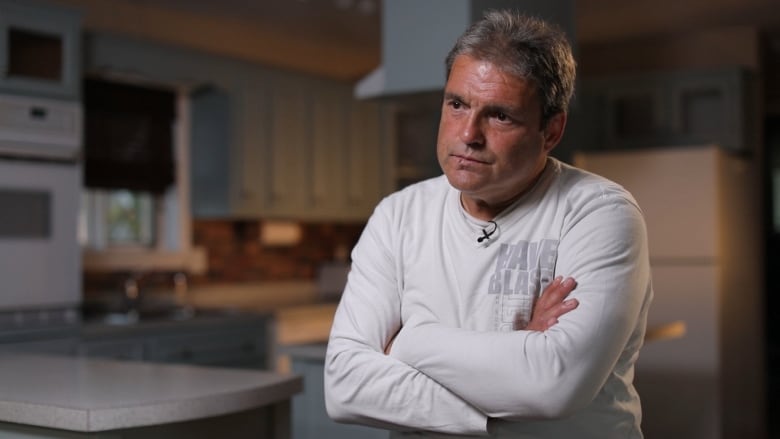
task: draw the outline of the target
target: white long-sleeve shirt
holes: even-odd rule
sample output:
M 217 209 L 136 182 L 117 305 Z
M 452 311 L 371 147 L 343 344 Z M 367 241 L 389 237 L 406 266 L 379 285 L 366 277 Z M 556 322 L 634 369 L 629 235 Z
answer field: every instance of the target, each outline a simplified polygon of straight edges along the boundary
M 550 158 L 541 178 L 529 192 L 493 220 L 498 227 L 489 239 L 477 242 L 494 224 L 472 218 L 461 206 L 460 195 L 442 176 L 413 185 L 384 199 L 375 210 L 352 254 L 352 269 L 333 324 L 326 357 L 325 386 L 327 412 L 338 421 L 360 423 L 431 437 L 450 434 L 529 438 L 641 438 L 641 407 L 633 385 L 633 367 L 644 337 L 647 311 L 652 295 L 646 233 L 642 214 L 633 198 L 618 185 Z M 559 323 L 544 332 L 518 330 L 518 322 L 529 320 L 535 298 L 558 275 L 574 277 L 578 286 L 569 296 L 578 299 L 579 307 L 559 318 Z M 382 350 L 397 333 L 389 356 Z

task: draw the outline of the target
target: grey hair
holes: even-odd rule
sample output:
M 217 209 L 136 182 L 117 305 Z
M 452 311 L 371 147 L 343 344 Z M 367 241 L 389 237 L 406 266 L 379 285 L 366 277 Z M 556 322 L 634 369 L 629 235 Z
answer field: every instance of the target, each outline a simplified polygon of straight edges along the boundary
M 497 11 L 492 10 L 485 13 L 483 18 L 470 26 L 458 39 L 445 59 L 447 77 L 449 77 L 455 58 L 460 55 L 465 55 L 494 64 L 505 72 L 534 82 L 541 100 L 542 120 L 542 128 L 556 114 L 568 111 L 568 106 L 574 91 L 576 68 L 570 45 L 563 31 L 557 26 L 539 19 L 508 10 Z

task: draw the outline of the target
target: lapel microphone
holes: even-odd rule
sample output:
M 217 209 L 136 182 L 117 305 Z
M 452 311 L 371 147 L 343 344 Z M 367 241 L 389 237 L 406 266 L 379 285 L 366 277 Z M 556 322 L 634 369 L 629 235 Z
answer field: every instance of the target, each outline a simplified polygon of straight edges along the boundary
M 494 221 L 489 221 L 489 223 L 493 225 L 493 229 L 488 232 L 488 227 L 483 228 L 482 230 L 483 236 L 478 237 L 477 242 L 481 243 L 486 240 L 489 240 L 491 236 L 495 233 L 498 227 L 496 222 Z

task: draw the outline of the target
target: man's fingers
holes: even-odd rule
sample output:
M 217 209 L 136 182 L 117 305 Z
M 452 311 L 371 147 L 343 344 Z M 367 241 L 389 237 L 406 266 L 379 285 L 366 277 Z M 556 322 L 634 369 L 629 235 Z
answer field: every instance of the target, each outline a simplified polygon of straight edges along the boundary
M 533 310 L 531 320 L 524 329 L 539 331 L 544 331 L 558 323 L 558 318 L 577 307 L 579 303 L 576 299 L 567 299 L 567 297 L 576 287 L 576 283 L 573 278 L 564 278 L 558 275 L 544 290 L 536 302 Z
M 573 278 L 567 278 L 565 279 L 561 276 L 557 276 L 550 285 L 548 285 L 542 293 L 539 300 L 542 301 L 541 305 L 544 306 L 562 302 L 569 293 L 576 287 L 576 283 Z

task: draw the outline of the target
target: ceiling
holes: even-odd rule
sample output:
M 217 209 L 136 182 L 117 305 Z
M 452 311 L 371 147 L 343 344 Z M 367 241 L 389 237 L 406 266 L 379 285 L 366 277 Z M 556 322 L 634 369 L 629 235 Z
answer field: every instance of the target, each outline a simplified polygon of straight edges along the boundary
M 380 64 L 381 0 L 49 0 L 81 7 L 85 12 L 85 29 L 107 30 L 174 43 L 346 80 L 357 80 Z M 603 0 L 574 0 L 576 30 L 579 44 L 606 44 L 621 40 L 643 38 L 660 34 L 667 35 L 724 26 L 751 26 L 761 28 L 780 28 L 780 10 L 774 0 Z
M 252 22 L 259 26 L 266 26 L 285 34 L 291 34 L 314 40 L 338 41 L 350 45 L 370 47 L 376 50 L 379 46 L 380 30 L 380 0 L 129 0 L 136 4 L 175 9 L 193 13 Z
M 620 38 L 635 37 L 662 32 L 680 32 L 697 26 L 741 25 L 764 25 L 777 26 L 780 22 L 780 8 L 775 0 L 635 0 L 628 2 L 624 0 L 574 0 L 579 41 L 583 43 L 608 41 Z M 337 39 L 346 43 L 379 46 L 381 0 L 159 0 L 130 0 L 135 2 L 224 16 L 278 25 L 290 31 L 316 38 Z

